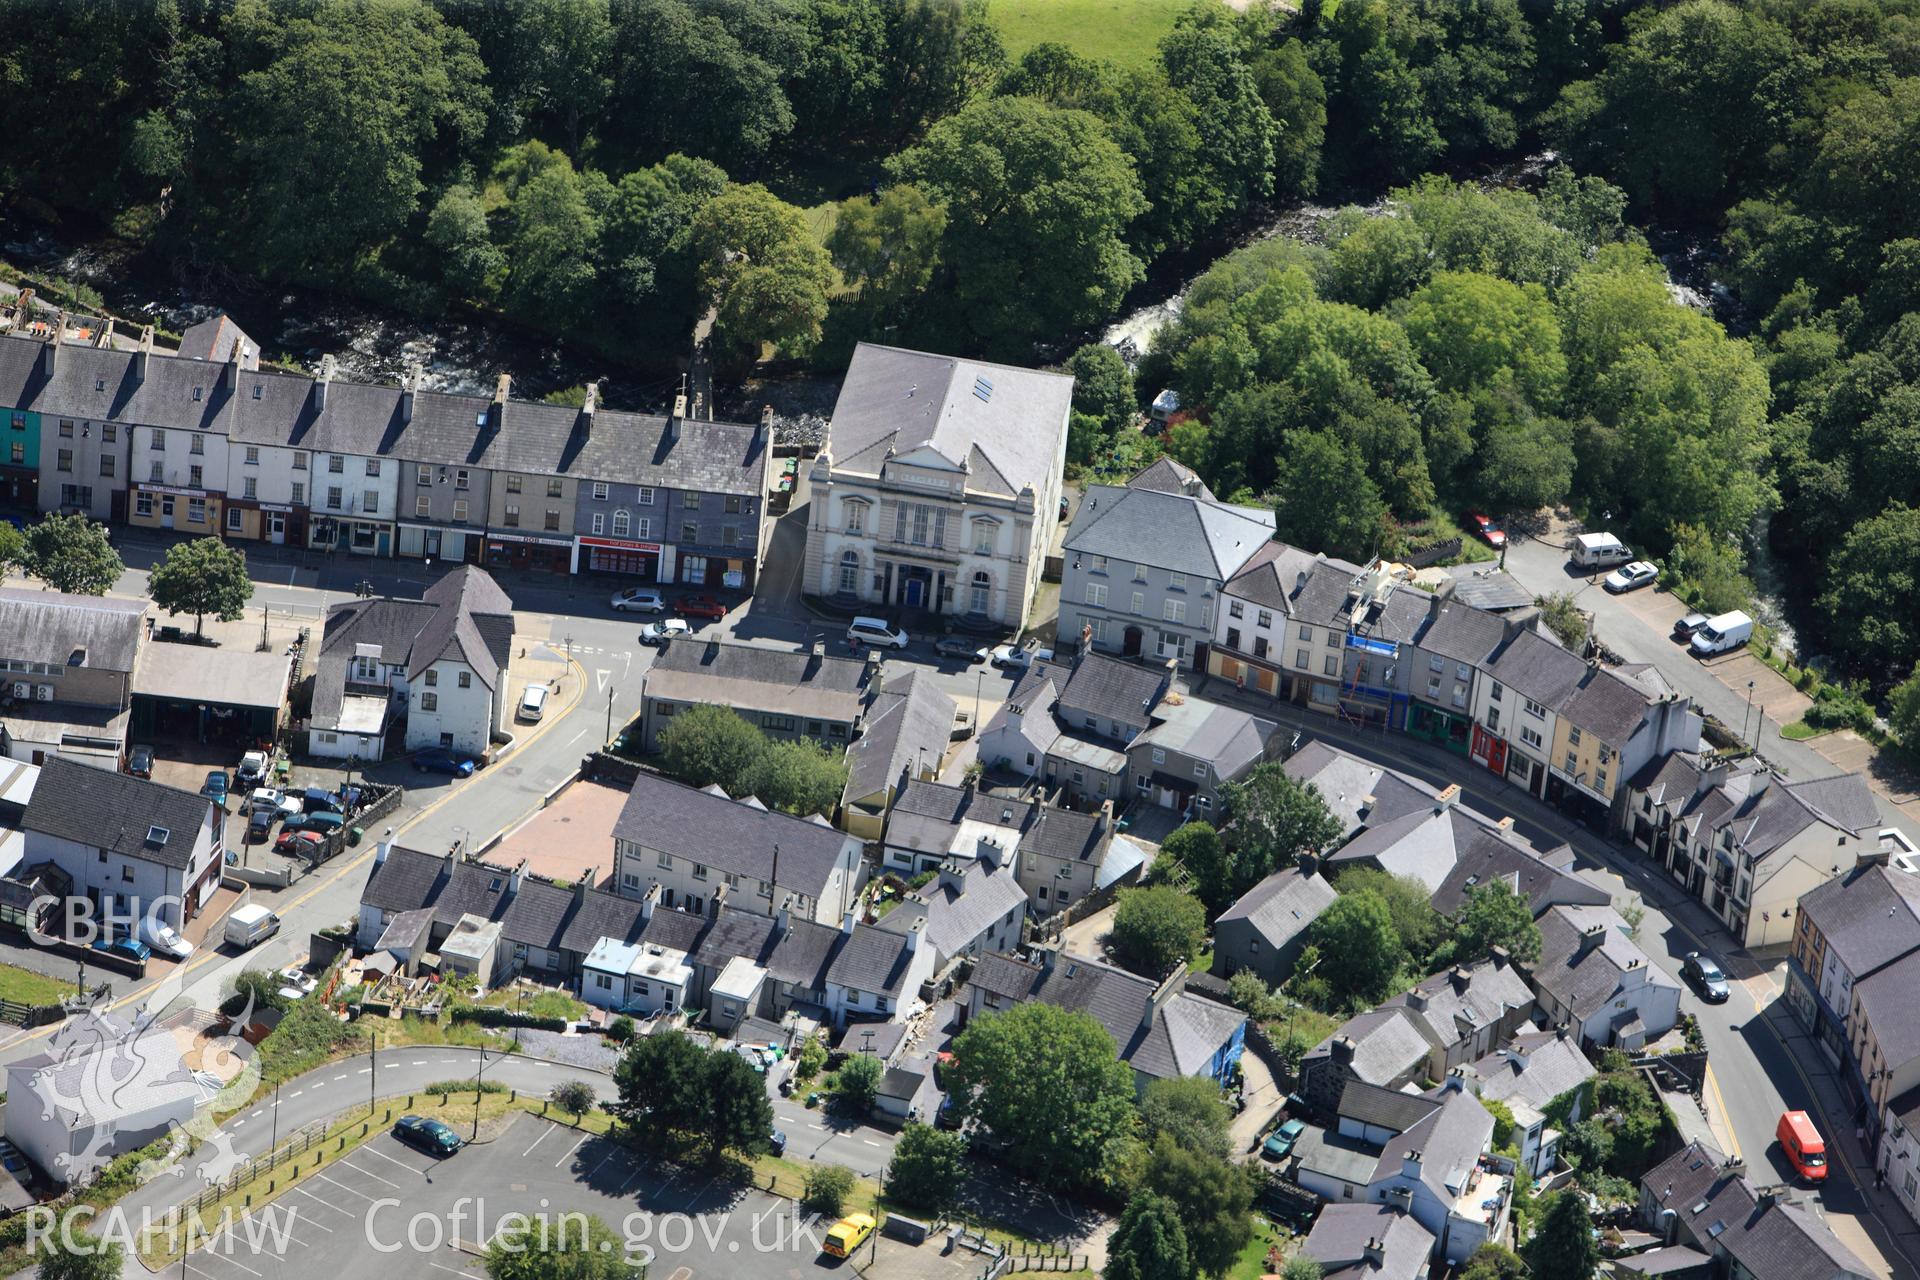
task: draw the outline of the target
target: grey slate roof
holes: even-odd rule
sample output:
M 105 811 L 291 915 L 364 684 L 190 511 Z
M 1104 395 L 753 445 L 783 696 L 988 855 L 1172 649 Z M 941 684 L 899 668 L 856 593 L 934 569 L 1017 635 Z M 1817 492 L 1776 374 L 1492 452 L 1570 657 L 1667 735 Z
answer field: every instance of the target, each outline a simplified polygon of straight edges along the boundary
M 1575 726 L 1598 737 L 1601 741 L 1617 748 L 1626 743 L 1639 728 L 1647 714 L 1649 701 L 1646 691 L 1633 682 L 1598 667 L 1592 668 L 1559 707 L 1560 714 Z
M 1457 663 L 1466 663 L 1476 668 L 1485 663 L 1506 638 L 1507 624 L 1496 615 L 1471 606 L 1456 598 L 1433 597 L 1428 617 L 1415 642 L 1422 649 Z
M 1534 596 L 1503 570 L 1472 564 L 1448 568 L 1448 572 L 1453 581 L 1452 598 L 1477 609 L 1505 613 L 1533 607 Z
M 1274 516 L 1270 509 L 1239 507 L 1178 493 L 1146 488 L 1099 485 L 1089 487 L 1065 539 L 1068 556 L 1102 556 L 1189 575 L 1197 592 L 1203 583 L 1223 582 L 1233 577 L 1262 546 L 1273 540 Z
M 0 590 L 0 656 L 65 666 L 77 652 L 84 651 L 83 668 L 109 671 L 132 672 L 147 602 L 65 594 L 56 592 L 10 588 Z
M 1404 1132 L 1439 1108 L 1440 1101 L 1421 1094 L 1391 1089 L 1357 1080 L 1348 1080 L 1343 1089 L 1336 1110 L 1337 1116 L 1373 1126 Z
M 1285 615 L 1291 614 L 1293 605 L 1292 594 L 1303 576 L 1322 563 L 1333 564 L 1348 575 L 1359 572 L 1357 567 L 1342 561 L 1331 561 L 1275 539 L 1262 545 L 1225 584 L 1223 593 Z
M 756 426 L 683 419 L 673 440 L 666 417 L 602 409 L 591 419 L 571 408 L 510 399 L 500 424 L 490 418 L 491 397 L 420 391 L 415 395 L 412 421 L 403 420 L 401 389 L 332 380 L 326 388 L 324 409 L 316 403 L 314 378 L 268 370 L 244 369 L 230 376 L 229 365 L 155 352 L 149 359 L 145 382 L 134 381 L 132 352 L 62 345 L 52 377 L 45 375 L 40 340 L 0 335 L 0 403 L 50 414 L 180 429 L 225 431 L 234 442 L 403 459 L 409 461 L 759 497 L 763 491 L 768 452 Z
M 1173 995 L 1148 1025 L 1144 1016 L 1157 984 L 1146 978 L 1084 957 L 1059 955 L 1050 969 L 1004 956 L 986 956 L 976 965 L 971 984 L 1014 1000 L 1036 1000 L 1090 1014 L 1103 1025 L 1115 1041 L 1120 1059 L 1129 1063 L 1137 1073 L 1153 1078 L 1178 1078 L 1200 1074 L 1246 1019 L 1240 1011 L 1183 990 Z
M 1888 1072 L 1897 1072 L 1920 1056 L 1920 951 L 1913 951 L 1856 982 L 1853 989 L 1853 998 L 1870 1027 Z
M 851 838 L 831 827 L 691 788 L 642 769 L 635 780 L 612 832 L 613 836 L 714 867 L 723 872 L 772 881 L 777 845 L 779 883 L 818 899 Z
M 968 467 L 967 487 L 1016 497 L 1027 486 L 1043 494 L 1055 470 L 1067 428 L 1073 380 L 1067 376 L 862 342 L 856 347 L 832 413 L 828 442 L 835 468 L 877 476 L 884 461 L 927 446 L 957 467 Z
M 963 868 L 961 883 L 954 887 L 941 878 L 929 883 L 879 921 L 877 928 L 894 933 L 908 932 L 915 920 L 924 920 L 924 943 L 932 945 L 943 963 L 979 939 L 997 922 L 1025 908 L 1028 899 L 1010 863 L 996 869 L 982 859 L 973 859 Z
M 1533 969 L 1534 982 L 1572 1010 L 1581 1021 L 1612 1002 L 1621 989 L 1623 975 L 1631 971 L 1644 971 L 1647 986 L 1679 987 L 1678 981 L 1650 962 L 1642 949 L 1627 935 L 1625 922 L 1610 906 L 1556 906 L 1538 919 L 1542 942 L 1540 957 Z M 1599 942 L 1582 956 L 1581 943 L 1585 931 L 1596 926 L 1602 929 Z
M 915 940 L 908 932 L 896 932 L 858 924 L 850 933 L 843 933 L 826 970 L 826 980 L 840 986 L 885 995 L 897 1001 L 904 994 L 915 946 L 929 945 L 922 939 Z
M 1181 703 L 1162 703 L 1155 714 L 1159 720 L 1130 744 L 1130 750 L 1147 746 L 1158 747 L 1210 763 L 1219 776 L 1230 781 L 1264 759 L 1269 744 L 1280 728 L 1275 722 L 1258 717 L 1240 709 L 1188 696 Z
M 1459 1082 L 1454 1077 L 1431 1094 L 1442 1102 L 1438 1109 L 1389 1141 L 1383 1149 L 1375 1181 L 1401 1173 L 1406 1156 L 1417 1152 L 1420 1160 L 1420 1180 L 1444 1203 L 1450 1203 L 1465 1184 L 1480 1155 L 1489 1148 L 1495 1118 L 1469 1092 L 1452 1086 Z
M 1510 639 L 1487 668 L 1493 679 L 1544 706 L 1557 707 L 1579 684 L 1589 669 L 1586 663 L 1553 640 L 1531 630 L 1522 630 Z
M 1308 927 L 1338 896 L 1331 885 L 1316 873 L 1304 874 L 1292 867 L 1273 874 L 1252 887 L 1218 917 L 1215 926 L 1245 919 L 1270 947 L 1280 948 Z
M 1322 1208 L 1299 1252 L 1320 1262 L 1322 1280 L 1415 1280 L 1426 1275 L 1436 1237 L 1409 1214 L 1390 1206 L 1356 1202 L 1333 1202 Z M 1378 1240 L 1384 1249 L 1380 1265 L 1367 1260 L 1365 1248 Z
M 1614 1273 L 1653 1276 L 1710 1266 L 1711 1260 L 1706 1254 L 1687 1246 L 1669 1246 L 1612 1259 Z
M 1517 1098 L 1540 1110 L 1556 1098 L 1596 1075 L 1574 1037 L 1552 1031 L 1526 1033 L 1515 1037 L 1507 1048 L 1494 1051 L 1471 1064 L 1471 1069 L 1478 1078 L 1477 1091 L 1483 1098 L 1503 1101 Z
M 1214 495 L 1194 470 L 1168 456 L 1163 456 L 1127 480 L 1127 488 L 1147 489 L 1170 493 L 1187 494 L 1213 501 Z
M 957 709 L 952 698 L 938 688 L 926 673 L 916 670 L 886 683 L 867 714 L 861 737 L 847 750 L 849 777 L 843 794 L 850 802 L 875 795 L 898 783 L 907 771 L 917 772 L 916 764 L 923 759 L 937 768 L 950 742 Z
M 858 720 L 865 695 L 866 664 L 858 660 L 814 654 L 809 650 L 781 650 L 740 643 L 690 638 L 671 641 L 659 652 L 644 678 L 647 696 L 682 702 L 707 703 L 851 724 Z
M 223 363 L 229 360 L 236 347 L 242 348 L 243 362 L 250 356 L 257 357 L 259 349 L 227 314 L 221 313 L 189 327 L 181 334 L 178 350 L 180 355 L 214 363 Z
M 1856 981 L 1920 947 L 1920 875 L 1884 865 L 1859 866 L 1844 876 L 1827 880 L 1799 899 L 1801 915 L 1822 934 L 1827 952 L 1839 958 Z
M 1073 718 L 1086 713 L 1144 730 L 1168 687 L 1170 672 L 1164 668 L 1145 666 L 1089 650 L 1077 659 L 1057 703 L 1062 717 Z
M 1641 1183 L 1659 1209 L 1671 1211 L 1699 1247 L 1729 1254 L 1753 1280 L 1865 1280 L 1872 1272 L 1815 1216 L 1803 1208 L 1780 1201 L 1764 1203 L 1750 1182 L 1724 1167 L 1724 1156 L 1695 1140 L 1643 1176 Z
M 1303 743 L 1282 765 L 1294 780 L 1313 786 L 1349 836 L 1365 823 L 1380 824 L 1434 807 L 1439 794 L 1422 780 L 1380 767 L 1321 739 L 1312 739 Z
M 1367 1010 L 1350 1019 L 1304 1056 L 1307 1060 L 1330 1057 L 1333 1042 L 1343 1037 L 1352 1038 L 1355 1050 L 1351 1065 L 1354 1076 L 1367 1083 L 1385 1086 L 1415 1070 L 1429 1059 L 1431 1047 L 1404 1007 Z
M 40 774 L 22 820 L 22 829 L 69 840 L 81 845 L 182 870 L 190 867 L 197 838 L 212 818 L 212 801 L 192 792 L 115 771 L 96 768 L 51 754 L 40 767 Z M 157 828 L 165 831 L 165 838 L 149 840 Z
M 451 657 L 468 664 L 485 687 L 495 688 L 510 659 L 513 630 L 510 601 L 485 571 L 464 564 L 435 583 L 419 602 L 386 598 L 356 599 L 336 604 L 329 610 L 316 669 L 311 722 L 321 729 L 338 724 L 350 663 L 360 645 L 379 645 L 383 664 L 404 665 L 411 679 L 435 662 Z
M 1533 1005 L 1533 992 L 1513 965 L 1495 956 L 1472 964 L 1430 976 L 1405 993 L 1384 1002 L 1383 1007 L 1405 1006 L 1436 1047 L 1447 1048 L 1471 1037 L 1478 1029 L 1500 1020 L 1511 1011 Z M 1425 999 L 1425 1009 L 1414 1008 L 1416 997 Z

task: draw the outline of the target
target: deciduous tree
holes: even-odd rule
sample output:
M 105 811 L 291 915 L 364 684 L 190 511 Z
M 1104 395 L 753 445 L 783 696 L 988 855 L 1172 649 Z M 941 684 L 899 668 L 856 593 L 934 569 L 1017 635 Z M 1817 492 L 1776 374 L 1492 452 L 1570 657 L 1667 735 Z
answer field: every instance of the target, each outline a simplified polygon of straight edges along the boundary
M 1309 926 L 1309 937 L 1322 956 L 1316 976 L 1328 983 L 1336 997 L 1371 1005 L 1386 997 L 1407 958 L 1386 903 L 1370 890 L 1342 894 Z
M 764 343 L 792 356 L 806 354 L 820 338 L 832 278 L 832 263 L 798 209 L 778 199 L 762 185 L 732 186 L 705 204 L 695 216 L 690 232 L 704 302 L 716 309 L 713 342 L 729 360 L 741 368 L 759 358 Z
M 104 525 L 96 524 L 83 515 L 50 513 L 27 529 L 23 569 L 58 591 L 73 594 L 103 596 L 117 581 L 126 568 L 111 543 Z
M 1495 880 L 1469 889 L 1455 922 L 1455 959 L 1462 962 L 1472 963 L 1484 957 L 1496 946 L 1505 947 L 1514 958 L 1528 962 L 1538 960 L 1541 943 L 1540 933 L 1527 900 L 1515 893 L 1505 880 Z
M 201 635 L 204 615 L 211 614 L 221 621 L 241 620 L 254 588 L 247 571 L 245 553 L 213 536 L 173 545 L 149 574 L 149 595 L 171 616 L 187 612 L 195 616 L 195 636 Z
M 1168 886 L 1124 890 L 1119 896 L 1111 931 L 1113 942 L 1123 963 L 1141 973 L 1158 978 L 1204 949 L 1207 930 L 1206 909 L 1198 898 Z
M 1225 1160 L 1230 1153 L 1230 1126 L 1232 1114 L 1222 1099 L 1220 1088 L 1214 1081 L 1201 1077 L 1177 1077 L 1149 1081 L 1139 1106 L 1148 1141 L 1164 1133 L 1180 1147 L 1207 1157 Z
M 507 1222 L 488 1245 L 485 1261 L 490 1280 L 616 1280 L 633 1274 L 624 1239 L 599 1218 L 573 1209 L 531 1222 L 509 1216 Z
M 1600 1265 L 1600 1253 L 1584 1198 L 1576 1192 L 1562 1191 L 1549 1196 L 1539 1226 L 1526 1248 L 1527 1260 L 1534 1276 L 1564 1277 L 1568 1280 L 1592 1280 Z
M 940 1212 L 954 1203 L 965 1175 L 966 1138 L 960 1133 L 944 1131 L 922 1123 L 910 1122 L 902 1130 L 887 1167 L 885 1186 L 890 1199 L 928 1211 Z
M 1191 1280 L 1195 1273 L 1188 1238 L 1178 1210 L 1168 1199 L 1149 1193 L 1140 1193 L 1130 1198 L 1108 1244 L 1108 1263 L 1103 1275 L 1109 1280 Z

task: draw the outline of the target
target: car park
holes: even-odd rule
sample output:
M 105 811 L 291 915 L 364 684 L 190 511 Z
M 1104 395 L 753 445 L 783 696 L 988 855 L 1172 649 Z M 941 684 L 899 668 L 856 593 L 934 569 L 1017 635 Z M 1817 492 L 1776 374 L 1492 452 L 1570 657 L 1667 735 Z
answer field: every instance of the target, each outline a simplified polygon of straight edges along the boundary
M 208 773 L 199 794 L 212 800 L 225 810 L 228 793 L 228 780 L 225 772 L 216 770 Z
M 989 649 L 968 637 L 950 634 L 941 637 L 936 641 L 934 647 L 936 654 L 942 657 L 960 659 L 970 664 L 987 661 L 990 655 Z
M 639 639 L 641 643 L 654 647 L 663 647 L 673 638 L 691 635 L 692 629 L 688 622 L 680 618 L 667 618 L 646 625 L 640 630 Z
M 1696 952 L 1688 952 L 1681 969 L 1681 976 L 1697 993 L 1707 1003 L 1725 1003 L 1729 997 L 1729 989 L 1725 973 L 1713 958 Z
M 848 627 L 847 641 L 853 645 L 862 645 L 878 648 L 906 648 L 909 643 L 908 633 L 879 618 L 867 616 L 856 616 Z
M 1284 1160 L 1291 1152 L 1305 1131 L 1306 1126 L 1303 1120 L 1295 1118 L 1286 1121 L 1273 1131 L 1264 1142 L 1261 1149 L 1262 1158 L 1271 1161 Z
M 190 957 L 194 949 L 193 945 L 171 926 L 148 915 L 142 917 L 139 923 L 139 930 L 145 942 L 155 951 L 178 960 Z
M 1698 612 L 1689 612 L 1676 622 L 1672 630 L 1672 635 L 1675 640 L 1683 642 L 1690 641 L 1693 635 L 1710 622 L 1709 616 Z
M 343 799 L 339 793 L 330 791 L 322 787 L 309 787 L 301 794 L 301 803 L 302 811 L 309 814 L 325 812 L 344 812 Z
M 1648 562 L 1635 560 L 1608 574 L 1603 581 L 1604 589 L 1610 593 L 1621 594 L 1652 584 L 1658 577 L 1658 567 Z
M 269 767 L 269 757 L 263 752 L 253 751 L 244 754 L 235 772 L 234 781 L 236 789 L 247 790 L 260 784 L 264 779 Z
M 344 826 L 345 820 L 341 814 L 323 810 L 287 818 L 282 830 L 290 830 L 305 833 L 313 833 L 324 836 L 340 830 Z
M 1488 545 L 1497 549 L 1506 547 L 1507 542 L 1507 534 L 1499 522 L 1481 512 L 1469 512 L 1467 518 L 1471 527 Z
M 246 798 L 245 807 L 250 812 L 265 809 L 279 816 L 286 816 L 304 813 L 304 798 L 276 788 L 257 788 Z
M 325 837 L 321 832 L 302 830 L 284 830 L 274 844 L 274 851 L 285 854 L 299 854 L 305 856 L 312 856 L 324 845 Z
M 100 938 L 93 943 L 93 950 L 126 960 L 143 963 L 151 958 L 152 951 L 146 944 L 130 937 L 115 937 L 111 938 Z
M 1037 662 L 1053 661 L 1054 653 L 1051 648 L 1041 648 L 1033 640 L 1021 645 L 1008 644 L 996 647 L 991 654 L 991 665 L 998 669 L 1023 672 Z
M 714 621 L 723 620 L 728 611 L 727 605 L 709 596 L 695 595 L 680 599 L 675 610 L 684 617 L 705 619 Z
M 439 747 L 424 748 L 414 756 L 414 768 L 416 772 L 438 772 L 462 778 L 471 776 L 477 767 L 477 759 L 470 755 Z
M 135 746 L 131 751 L 129 756 L 128 771 L 132 776 L 145 779 L 151 779 L 154 762 L 154 753 L 152 747 L 142 746 Z
M 395 1122 L 392 1131 L 394 1137 L 405 1143 L 435 1156 L 451 1156 L 463 1146 L 464 1142 L 452 1128 L 440 1121 L 406 1114 Z
M 613 594 L 609 606 L 616 611 L 629 612 L 660 613 L 667 608 L 663 595 L 656 587 L 634 587 Z

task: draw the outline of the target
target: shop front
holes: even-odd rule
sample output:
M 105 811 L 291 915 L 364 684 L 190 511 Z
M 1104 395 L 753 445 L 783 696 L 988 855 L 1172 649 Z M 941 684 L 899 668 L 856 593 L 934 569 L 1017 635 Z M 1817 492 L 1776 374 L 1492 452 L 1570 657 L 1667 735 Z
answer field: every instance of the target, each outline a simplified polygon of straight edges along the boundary
M 1506 775 L 1508 760 L 1508 744 L 1506 740 L 1490 732 L 1482 726 L 1474 725 L 1469 752 L 1469 760 L 1497 775 Z
M 611 575 L 633 583 L 674 582 L 674 557 L 672 549 L 662 544 L 604 537 L 582 536 L 575 539 L 567 571 L 577 574 L 582 572 Z
M 1206 665 L 1210 674 L 1232 683 L 1238 691 L 1256 693 L 1273 698 L 1281 697 L 1285 684 L 1281 672 L 1220 648 L 1209 648 L 1206 657 Z
M 227 538 L 263 542 L 273 545 L 306 546 L 306 512 L 304 508 L 275 504 L 260 503 L 243 499 L 227 499 L 222 529 Z
M 683 551 L 678 556 L 677 581 L 686 585 L 718 587 L 734 590 L 745 590 L 751 587 L 749 574 L 753 563 L 751 559 Z M 950 587 L 948 601 L 950 605 Z
M 1538 798 L 1545 798 L 1544 787 L 1547 771 L 1545 765 L 1518 751 L 1509 751 L 1505 775 L 1509 781 Z
M 128 523 L 141 527 L 217 536 L 221 527 L 223 496 L 201 490 L 151 484 L 136 484 L 132 488 Z
M 1459 755 L 1468 755 L 1475 726 L 1468 717 L 1423 702 L 1415 701 L 1409 705 L 1405 728 L 1410 735 L 1424 739 Z
M 390 523 L 348 516 L 315 515 L 308 524 L 308 549 L 332 552 L 343 551 L 353 555 L 387 557 L 391 555 L 394 547 L 394 526 Z
M 486 565 L 490 568 L 531 569 L 559 573 L 570 572 L 573 542 L 569 539 L 507 533 L 495 531 L 487 534 Z
M 406 523 L 398 526 L 397 552 L 399 556 L 457 563 L 480 563 L 483 535 L 478 530 Z

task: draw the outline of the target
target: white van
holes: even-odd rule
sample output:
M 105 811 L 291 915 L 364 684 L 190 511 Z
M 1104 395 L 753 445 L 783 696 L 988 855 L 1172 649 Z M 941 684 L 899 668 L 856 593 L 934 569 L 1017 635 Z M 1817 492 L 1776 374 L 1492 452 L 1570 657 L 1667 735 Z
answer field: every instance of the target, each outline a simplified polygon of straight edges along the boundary
M 1572 563 L 1579 567 L 1589 569 L 1609 568 L 1628 563 L 1634 558 L 1631 549 L 1622 544 L 1616 536 L 1607 533 L 1577 534 L 1571 552 Z
M 1738 610 L 1713 617 L 1694 633 L 1690 641 L 1690 648 L 1695 657 L 1704 657 L 1731 651 L 1747 643 L 1752 634 L 1753 624 L 1749 616 Z
M 248 904 L 235 909 L 226 919 L 224 933 L 225 941 L 242 949 L 249 949 L 277 933 L 281 926 L 281 919 L 267 908 L 256 904 Z
M 518 705 L 517 716 L 521 720 L 538 721 L 542 718 L 549 695 L 549 688 L 543 684 L 528 684 Z

